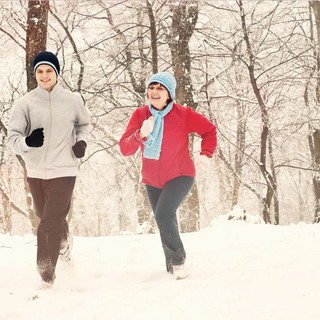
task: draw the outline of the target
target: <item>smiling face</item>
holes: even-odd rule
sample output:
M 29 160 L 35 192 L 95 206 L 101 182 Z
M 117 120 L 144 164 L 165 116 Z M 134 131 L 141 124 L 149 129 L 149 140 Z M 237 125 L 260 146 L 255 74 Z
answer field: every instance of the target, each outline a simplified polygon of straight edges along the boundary
M 50 92 L 56 84 L 57 82 L 57 76 L 55 71 L 51 66 L 43 64 L 43 65 L 38 66 L 36 70 L 36 78 L 38 85 L 42 87 L 44 89 Z
M 156 83 L 151 83 L 148 88 L 147 92 L 147 96 L 149 100 L 153 107 L 159 110 L 163 110 L 167 105 L 170 98 L 169 92 L 168 91 L 162 84 Z

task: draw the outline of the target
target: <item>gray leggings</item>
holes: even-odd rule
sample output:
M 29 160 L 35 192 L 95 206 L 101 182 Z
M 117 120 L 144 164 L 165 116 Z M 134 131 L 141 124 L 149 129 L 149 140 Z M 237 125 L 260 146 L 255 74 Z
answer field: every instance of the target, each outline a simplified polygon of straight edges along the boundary
M 192 186 L 195 178 L 187 176 L 181 176 L 171 180 L 162 188 L 158 188 L 148 185 L 146 187 L 149 200 L 154 213 L 157 224 L 160 231 L 160 236 L 166 260 L 167 271 L 172 273 L 172 265 L 180 265 L 184 263 L 186 258 L 186 253 L 180 237 L 179 232 L 176 214 L 176 211 L 192 188 Z

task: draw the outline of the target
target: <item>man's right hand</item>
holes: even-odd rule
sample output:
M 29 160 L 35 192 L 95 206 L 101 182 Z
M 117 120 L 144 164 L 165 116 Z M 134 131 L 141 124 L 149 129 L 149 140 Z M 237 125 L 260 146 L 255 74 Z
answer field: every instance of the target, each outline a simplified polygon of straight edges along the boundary
M 26 144 L 30 147 L 40 147 L 43 145 L 44 141 L 44 137 L 43 128 L 39 128 L 34 130 L 33 131 L 29 136 L 25 138 Z

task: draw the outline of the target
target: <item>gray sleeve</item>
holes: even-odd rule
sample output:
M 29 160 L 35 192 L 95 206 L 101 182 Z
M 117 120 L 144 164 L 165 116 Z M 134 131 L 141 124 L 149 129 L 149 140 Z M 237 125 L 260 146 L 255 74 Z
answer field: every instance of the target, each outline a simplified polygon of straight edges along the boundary
M 78 141 L 82 140 L 86 142 L 87 144 L 88 140 L 90 121 L 90 115 L 88 110 L 85 106 L 81 97 L 79 96 L 80 101 L 79 102 L 79 106 L 77 110 L 77 114 L 75 124 L 76 140 Z
M 28 131 L 29 124 L 26 113 L 18 102 L 14 107 L 9 123 L 7 141 L 9 149 L 16 154 L 22 155 L 29 151 L 30 147 L 28 147 L 25 141 L 26 136 Z

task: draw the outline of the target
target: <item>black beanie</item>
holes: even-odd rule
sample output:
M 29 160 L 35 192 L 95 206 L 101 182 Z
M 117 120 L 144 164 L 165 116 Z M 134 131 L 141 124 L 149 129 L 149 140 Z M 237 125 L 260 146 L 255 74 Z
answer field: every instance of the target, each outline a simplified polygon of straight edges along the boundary
M 33 69 L 35 73 L 37 68 L 37 67 L 44 64 L 47 65 L 51 66 L 55 71 L 57 75 L 58 76 L 60 72 L 60 65 L 57 57 L 53 53 L 46 51 L 42 51 L 44 52 L 40 52 L 34 59 L 33 64 Z

